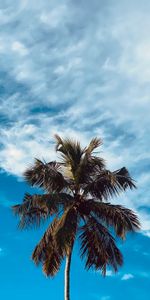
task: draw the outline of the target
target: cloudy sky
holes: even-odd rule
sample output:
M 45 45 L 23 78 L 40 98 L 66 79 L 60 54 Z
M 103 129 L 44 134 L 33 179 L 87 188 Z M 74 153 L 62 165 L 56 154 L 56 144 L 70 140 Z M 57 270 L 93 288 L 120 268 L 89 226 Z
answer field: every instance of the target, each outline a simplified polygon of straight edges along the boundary
M 137 184 L 138 189 L 112 200 L 116 203 L 121 203 L 137 211 L 142 224 L 142 233 L 128 237 L 126 243 L 120 245 L 125 261 L 124 267 L 115 276 L 109 269 L 107 278 L 103 279 L 100 274 L 84 271 L 83 266 L 78 257 L 78 246 L 76 246 L 72 270 L 72 300 L 84 299 L 86 290 L 86 300 L 108 300 L 131 299 L 136 296 L 136 300 L 144 300 L 148 298 L 150 274 L 148 266 L 150 262 L 150 186 L 150 136 L 149 132 L 150 124 L 150 36 L 149 32 L 150 24 L 150 0 L 63 0 L 0 0 L 0 134 L 0 258 L 0 291 L 1 299 L 38 299 L 49 297 L 58 300 L 63 298 L 63 268 L 54 280 L 46 279 L 40 269 L 36 269 L 30 259 L 31 252 L 44 230 L 21 232 L 17 231 L 17 222 L 10 210 L 10 206 L 21 201 L 25 192 L 31 190 L 23 181 L 21 176 L 24 169 L 36 157 L 52 160 L 55 158 L 53 134 L 57 133 L 62 136 L 79 138 L 84 146 L 92 137 L 97 136 L 103 139 L 103 145 L 100 154 L 107 160 L 108 166 L 111 170 L 124 166 L 128 167 Z

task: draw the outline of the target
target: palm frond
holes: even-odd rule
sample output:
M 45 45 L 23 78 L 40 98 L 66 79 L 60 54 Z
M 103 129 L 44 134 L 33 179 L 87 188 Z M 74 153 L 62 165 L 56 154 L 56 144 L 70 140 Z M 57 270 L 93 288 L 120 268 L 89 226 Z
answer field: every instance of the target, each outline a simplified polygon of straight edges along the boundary
M 78 216 L 77 211 L 75 207 L 71 207 L 71 208 L 66 209 L 62 216 L 59 220 L 59 222 L 57 225 L 56 231 L 55 234 L 55 239 L 57 243 L 58 248 L 60 248 L 62 252 L 66 255 L 70 250 L 71 249 L 75 239 L 77 230 L 78 220 Z
M 63 147 L 63 139 L 57 134 L 55 134 L 54 137 L 56 141 L 56 151 L 59 151 L 59 148 L 62 147 Z
M 94 152 L 102 144 L 102 140 L 94 137 L 86 148 L 82 148 L 78 141 L 66 138 L 65 139 L 55 134 L 56 144 L 56 150 L 61 157 L 61 162 L 52 161 L 47 163 L 36 158 L 34 164 L 25 171 L 24 178 L 29 184 L 43 189 L 45 194 L 41 195 L 36 195 L 25 194 L 22 204 L 13 206 L 13 212 L 20 217 L 19 227 L 23 229 L 34 225 L 39 226 L 43 221 L 53 215 L 54 219 L 33 251 L 32 258 L 36 265 L 41 264 L 44 272 L 47 276 L 54 276 L 60 269 L 61 263 L 65 256 L 69 254 L 72 249 L 75 239 L 80 228 L 81 258 L 85 258 L 85 265 L 87 269 L 92 268 L 100 270 L 104 276 L 108 265 L 116 272 L 123 262 L 122 254 L 116 245 L 115 240 L 109 231 L 109 227 L 114 227 L 117 236 L 124 238 L 127 231 L 133 232 L 140 228 L 140 223 L 135 213 L 131 210 L 119 205 L 112 205 L 106 202 L 110 197 L 115 196 L 129 188 L 130 189 L 135 188 L 135 184 L 128 171 L 125 167 L 113 172 L 106 169 L 105 162 L 101 157 L 97 157 Z M 81 219 L 84 224 L 82 227 L 80 221 Z
M 99 157 L 93 156 L 93 150 L 100 146 L 102 143 L 101 139 L 95 138 L 93 138 L 90 143 L 89 146 L 84 149 L 84 154 L 81 159 L 75 174 L 76 180 L 77 183 L 79 184 L 83 183 L 82 184 L 89 182 L 91 182 L 91 180 L 90 176 L 94 176 L 97 171 L 101 171 L 105 166 L 105 160 Z
M 103 142 L 102 141 L 100 138 L 94 137 L 96 138 L 93 138 L 87 148 L 85 148 L 85 152 L 86 154 L 90 154 L 90 156 L 92 152 L 97 148 L 102 145 Z
M 55 218 L 52 223 L 46 231 L 44 235 L 39 243 L 35 248 L 32 255 L 32 258 L 36 265 L 37 265 L 40 263 L 42 264 L 43 268 L 43 272 L 48 276 L 52 276 L 52 277 L 59 271 L 62 259 L 63 259 L 63 252 L 62 254 L 61 249 L 58 248 L 54 237 L 54 233 L 59 221 L 59 219 Z
M 47 163 L 41 161 L 37 159 L 35 159 L 35 161 L 34 165 L 27 169 L 24 173 L 24 177 L 26 182 L 27 182 L 33 186 L 37 186 L 44 189 L 49 192 L 58 192 L 62 191 L 66 188 L 68 187 L 68 183 L 60 171 L 60 164 L 54 161 Z
M 52 194 L 36 195 L 25 194 L 24 199 L 22 204 L 16 205 L 12 207 L 14 213 L 20 217 L 19 228 L 21 229 L 28 228 L 35 225 L 36 226 L 40 226 L 41 222 L 50 216 L 54 214 L 58 213 L 61 207 L 64 209 L 73 204 L 74 200 L 74 199 L 71 195 L 64 193 L 54 193 Z
M 91 200 L 85 202 L 88 209 L 88 214 L 93 214 L 101 220 L 108 226 L 113 226 L 117 235 L 123 239 L 125 238 L 125 234 L 129 231 L 133 232 L 140 229 L 140 223 L 138 218 L 136 214 L 130 209 L 125 208 L 124 206 L 118 205 L 113 205 L 109 203 L 105 203 Z
M 56 274 L 60 267 L 61 261 L 71 248 L 75 238 L 77 227 L 77 213 L 75 209 L 73 208 L 69 208 L 71 209 L 66 209 L 65 213 L 59 218 L 55 218 L 54 220 L 47 230 L 39 243 L 36 247 L 33 253 L 32 258 L 36 264 L 42 263 L 43 267 L 43 271 L 45 272 L 47 276 L 53 276 Z
M 57 135 L 55 135 L 56 141 L 57 141 L 56 146 L 56 151 L 60 152 L 62 158 L 65 165 L 65 166 L 70 168 L 73 175 L 74 175 L 77 168 L 80 162 L 82 156 L 84 152 L 84 149 L 81 148 L 80 143 L 74 140 L 70 139 L 62 139 Z
M 129 188 L 131 189 L 136 188 L 135 182 L 134 181 L 131 177 L 128 171 L 125 167 L 122 168 L 113 172 L 114 177 L 115 176 L 118 183 L 123 190 L 127 190 L 125 189 Z
M 114 239 L 105 227 L 93 217 L 89 218 L 86 223 L 81 229 L 82 232 L 80 236 L 81 244 L 81 258 L 85 258 L 86 263 L 85 265 L 87 269 L 94 268 L 97 270 L 101 270 L 103 275 L 107 274 L 106 273 L 106 269 L 107 265 L 112 267 L 116 273 L 117 269 L 118 271 L 118 266 L 121 266 L 123 262 L 122 254 L 121 253 L 117 247 L 115 243 Z
M 103 170 L 98 172 L 93 178 L 92 182 L 88 184 L 85 188 L 85 194 L 89 194 L 88 193 L 102 201 L 104 200 L 108 200 L 108 198 L 119 195 L 120 192 L 124 191 L 128 188 L 131 188 L 129 189 L 135 188 L 135 185 L 126 168 L 122 168 L 122 169 L 112 172 L 108 170 Z
M 91 183 L 93 176 L 94 176 L 99 172 L 103 170 L 105 166 L 105 163 L 103 159 L 98 157 L 85 154 L 82 158 L 78 167 L 75 174 L 76 182 L 79 184 L 86 184 Z
M 40 226 L 41 222 L 47 218 L 48 216 L 48 209 L 45 204 L 45 201 L 46 195 L 33 195 L 33 196 L 27 193 L 26 193 L 24 197 L 23 203 L 18 205 L 15 205 L 12 207 L 14 214 L 18 215 L 20 219 L 19 221 L 19 225 L 18 225 L 20 229 L 28 228 L 34 225 L 35 226 Z M 56 208 L 55 209 L 53 205 L 53 209 L 52 211 L 56 210 L 55 212 L 57 211 Z

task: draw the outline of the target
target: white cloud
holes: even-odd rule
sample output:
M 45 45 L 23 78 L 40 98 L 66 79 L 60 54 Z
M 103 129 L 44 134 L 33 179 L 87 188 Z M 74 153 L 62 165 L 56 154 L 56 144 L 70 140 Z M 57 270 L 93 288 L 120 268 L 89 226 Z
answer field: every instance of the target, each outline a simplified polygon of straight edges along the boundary
M 121 279 L 122 280 L 126 280 L 124 281 L 131 279 L 135 277 L 131 274 L 129 272 L 128 274 L 124 274 Z
M 45 120 L 42 119 L 43 126 L 39 128 L 31 124 L 22 124 L 22 122 L 18 122 L 17 126 L 12 127 L 11 130 L 3 129 L 1 133 L 2 138 L 5 139 L 6 143 L 4 147 L 1 151 L 1 159 L 0 157 L 1 166 L 3 169 L 10 173 L 21 176 L 26 167 L 31 163 L 32 163 L 34 158 L 38 157 L 42 159 L 51 160 L 56 159 L 56 154 L 54 151 L 54 134 L 59 132 L 61 136 L 68 136 L 68 132 L 73 138 L 80 138 L 86 145 L 85 139 L 80 132 L 79 134 L 73 130 L 68 129 L 64 128 L 59 129 L 59 123 L 53 126 L 53 119 L 51 124 L 50 119 L 45 117 Z M 48 128 L 45 132 L 44 128 Z
M 146 236 L 150 238 L 150 230 L 144 230 L 143 233 Z M 149 228 L 149 225 L 148 228 Z M 145 252 L 145 253 L 147 253 Z M 145 254 L 145 255 L 147 255 Z M 143 253 L 144 254 L 144 253 Z
M 18 41 L 14 41 L 12 44 L 12 46 L 11 46 L 13 51 L 16 52 L 22 56 L 27 55 L 28 54 L 28 50 L 27 49 L 22 43 Z
M 114 274 L 111 270 L 107 270 L 106 275 L 106 276 L 110 277 L 114 276 Z
M 139 213 L 139 217 L 141 220 L 142 227 L 144 235 L 149 236 L 150 228 L 150 220 L 149 213 L 145 211 L 141 211 L 140 209 Z
M 1 136 L 0 141 L 2 145 L 0 152 L 1 167 L 14 174 L 20 176 L 26 165 L 32 161 L 33 157 L 38 156 L 51 159 L 55 157 L 52 142 L 54 133 L 70 136 L 78 137 L 84 145 L 95 135 L 100 136 L 104 139 L 104 145 L 101 149 L 104 156 L 108 161 L 108 166 L 113 169 L 125 166 L 132 170 L 132 174 L 138 182 L 138 190 L 126 196 L 121 195 L 120 199 L 114 200 L 130 207 L 138 211 L 146 234 L 150 231 L 150 223 L 148 219 L 148 212 L 138 209 L 142 205 L 149 206 L 149 197 L 148 184 L 150 172 L 143 167 L 143 160 L 147 166 L 150 160 L 149 145 L 149 134 L 147 130 L 150 126 L 149 109 L 149 96 L 150 92 L 149 81 L 150 57 L 149 53 L 150 41 L 148 30 L 150 23 L 148 11 L 150 7 L 148 0 L 144 2 L 134 0 L 130 3 L 124 0 L 107 6 L 105 2 L 95 1 L 91 7 L 89 2 L 85 7 L 82 1 L 64 2 L 61 6 L 59 1 L 37 1 L 21 1 L 16 0 L 13 4 L 5 3 L 0 13 L 0 21 L 4 27 L 0 34 L 0 50 L 2 57 L 0 64 L 2 74 L 0 82 L 4 90 L 0 96 L 0 112 L 5 122 L 1 127 Z M 90 18 L 93 13 L 94 19 Z
M 47 25 L 48 25 L 53 28 L 56 28 L 58 26 L 62 26 L 64 21 L 66 21 L 66 17 L 68 16 L 67 7 L 64 5 L 59 5 L 61 6 L 57 6 L 57 8 L 52 9 L 51 12 L 47 13 L 49 12 L 43 12 L 40 17 L 41 22 L 42 22 Z

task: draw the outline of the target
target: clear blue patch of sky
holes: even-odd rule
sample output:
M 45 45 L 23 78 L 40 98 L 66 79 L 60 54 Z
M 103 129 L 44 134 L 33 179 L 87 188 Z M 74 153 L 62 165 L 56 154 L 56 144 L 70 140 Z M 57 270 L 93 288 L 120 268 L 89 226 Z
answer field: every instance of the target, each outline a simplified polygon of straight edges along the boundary
M 6 217 L 0 218 L 0 247 L 5 254 L 0 256 L 0 263 L 1 267 L 0 278 L 1 285 L 0 294 L 1 299 L 20 299 L 24 300 L 27 296 L 29 300 L 34 298 L 39 299 L 47 297 L 58 299 L 63 299 L 63 289 L 64 281 L 63 277 L 64 269 L 64 262 L 58 275 L 53 279 L 47 279 L 42 273 L 41 267 L 36 267 L 31 260 L 31 254 L 35 246 L 42 236 L 47 224 L 36 230 L 33 229 L 21 231 L 17 228 L 18 219 L 13 215 L 9 206 L 2 203 L 0 207 L 1 215 Z M 84 270 L 84 261 L 80 261 L 79 250 L 79 243 L 76 243 L 72 260 L 71 275 L 71 294 L 73 300 L 79 299 L 84 299 L 85 295 L 88 300 L 101 298 L 103 296 L 111 296 L 111 299 L 132 299 L 136 292 L 136 300 L 147 299 L 150 281 L 149 265 L 150 261 L 149 249 L 150 245 L 150 239 L 140 234 L 128 235 L 126 242 L 120 242 L 119 246 L 124 256 L 124 267 L 119 269 L 119 273 L 115 275 L 102 278 L 101 274 L 90 271 L 88 272 Z M 7 201 L 11 203 L 21 202 L 25 191 L 34 192 L 36 190 L 29 188 L 23 181 L 18 183 L 17 178 L 1 173 L 0 175 L 1 189 L 2 195 L 4 191 Z M 126 280 L 121 280 L 124 274 L 132 274 L 133 278 Z

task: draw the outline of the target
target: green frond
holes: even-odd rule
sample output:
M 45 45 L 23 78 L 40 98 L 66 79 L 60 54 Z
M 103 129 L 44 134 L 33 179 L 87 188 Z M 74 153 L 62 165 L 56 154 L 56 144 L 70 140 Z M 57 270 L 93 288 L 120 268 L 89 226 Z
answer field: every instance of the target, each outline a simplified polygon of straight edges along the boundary
M 121 266 L 123 262 L 122 254 L 121 253 L 117 247 L 113 238 L 106 228 L 99 222 L 93 217 L 87 219 L 87 221 L 85 225 L 81 228 L 81 232 L 82 232 L 80 236 L 81 244 L 81 258 L 85 258 L 85 265 L 87 269 L 93 268 L 97 270 L 101 270 L 103 275 L 105 275 L 106 271 L 106 267 L 107 265 L 112 267 L 116 273 L 117 269 L 118 271 L 118 266 Z
M 47 163 L 41 161 L 37 159 L 35 159 L 34 165 L 27 169 L 24 173 L 24 177 L 26 182 L 33 186 L 37 186 L 44 189 L 49 192 L 58 192 L 62 191 L 66 188 L 67 188 L 69 184 L 68 183 L 65 179 L 60 171 L 60 164 L 54 161 Z
M 90 200 L 85 202 L 88 208 L 89 214 L 93 214 L 106 224 L 108 226 L 112 226 L 115 230 L 116 234 L 124 240 L 126 232 L 133 232 L 140 229 L 140 223 L 138 218 L 136 214 L 130 209 L 128 209 L 120 205 L 113 205 L 109 203 L 106 203 Z

